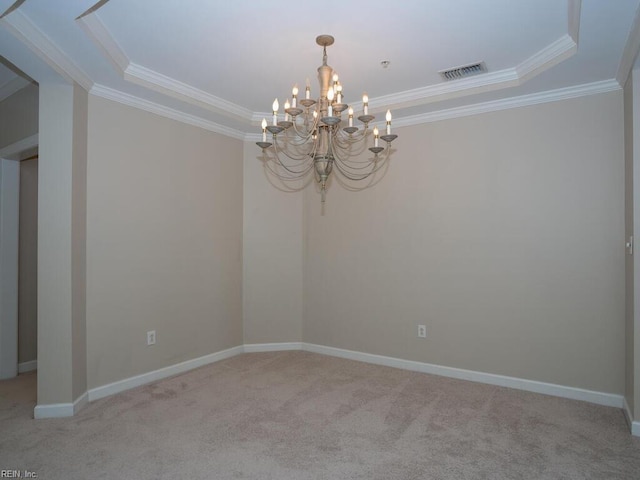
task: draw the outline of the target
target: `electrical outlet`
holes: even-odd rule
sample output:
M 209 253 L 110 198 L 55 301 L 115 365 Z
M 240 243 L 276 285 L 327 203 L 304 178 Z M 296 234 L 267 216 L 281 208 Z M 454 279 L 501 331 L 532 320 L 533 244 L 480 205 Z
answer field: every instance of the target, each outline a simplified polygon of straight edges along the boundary
M 427 334 L 426 327 L 425 325 L 418 325 L 418 337 L 421 338 L 426 338 Z
M 157 344 L 156 343 L 156 331 L 154 330 L 147 332 L 147 344 L 148 346 Z

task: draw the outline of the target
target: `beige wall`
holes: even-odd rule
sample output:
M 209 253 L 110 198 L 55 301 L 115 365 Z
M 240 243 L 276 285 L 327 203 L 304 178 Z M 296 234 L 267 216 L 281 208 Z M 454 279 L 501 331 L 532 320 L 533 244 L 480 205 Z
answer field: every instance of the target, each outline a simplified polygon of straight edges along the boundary
M 86 316 L 86 247 L 87 221 L 86 217 L 87 209 L 87 150 L 88 140 L 87 136 L 88 124 L 88 95 L 86 91 L 75 84 L 73 94 L 73 138 L 72 199 L 71 263 L 72 296 L 72 361 L 74 366 L 73 393 L 75 399 L 87 391 L 87 343 Z
M 23 363 L 37 359 L 37 228 L 38 213 L 37 209 L 38 193 L 37 189 L 38 175 L 38 159 L 34 158 L 20 162 L 20 184 L 19 225 L 19 258 L 18 341 L 18 362 Z
M 302 282 L 303 278 L 303 223 L 302 192 L 283 192 L 283 187 L 275 178 L 267 176 L 261 158 L 261 151 L 252 141 L 244 144 L 244 174 L 243 197 L 244 218 L 243 251 L 243 317 L 244 343 L 298 342 L 302 340 L 303 294 Z
M 29 84 L 29 85 L 0 102 L 0 148 L 10 145 L 27 137 L 38 133 L 38 99 L 39 93 L 37 84 Z
M 632 360 L 632 383 L 633 395 L 631 408 L 633 417 L 637 423 L 640 413 L 640 296 L 635 293 L 635 286 L 640 285 L 640 257 L 638 253 L 640 234 L 637 229 L 640 224 L 640 209 L 635 207 L 640 204 L 640 130 L 634 127 L 640 124 L 640 70 L 636 69 L 631 73 L 632 93 L 631 97 L 632 107 L 632 133 L 631 146 L 633 156 L 632 167 L 632 202 L 631 209 L 634 240 L 633 271 L 633 323 L 627 332 L 632 335 L 632 339 L 627 344 L 633 352 L 633 357 L 626 360 Z M 628 324 L 631 319 L 627 318 Z M 628 211 L 627 220 L 629 215 Z
M 89 102 L 87 205 L 87 305 L 88 385 L 92 388 L 242 344 L 242 142 L 91 95 Z M 157 330 L 157 345 L 146 347 L 147 330 Z
M 355 194 L 332 184 L 323 217 L 315 188 L 292 194 L 279 191 L 265 176 L 258 147 L 93 96 L 88 99 L 87 190 L 74 183 L 74 199 L 86 198 L 86 283 L 82 282 L 84 236 L 75 237 L 74 280 L 86 285 L 86 302 L 73 302 L 75 318 L 82 318 L 86 307 L 87 384 L 93 388 L 241 344 L 301 341 L 613 393 L 625 393 L 624 236 L 624 203 L 623 94 L 612 93 L 403 128 L 388 175 L 374 188 Z M 80 200 L 73 214 L 80 232 L 84 215 Z M 147 330 L 157 330 L 158 344 L 146 347 Z M 416 338 L 416 324 L 427 324 L 428 339 Z
M 636 229 L 640 223 L 640 209 L 634 207 L 640 204 L 640 133 L 635 127 L 640 121 L 640 70 L 633 70 L 629 76 L 624 87 L 625 150 L 625 208 L 626 240 L 633 235 L 634 241 L 634 256 L 627 255 L 625 267 L 626 281 L 625 364 L 625 399 L 632 416 L 637 422 L 640 410 L 640 298 L 635 291 L 635 286 L 640 283 L 640 259 L 638 253 L 640 234 Z
M 84 320 L 75 307 L 84 302 L 84 287 L 78 275 L 78 262 L 82 263 L 83 252 L 78 250 L 78 239 L 83 239 L 85 229 L 81 216 L 76 212 L 84 210 L 83 197 L 77 193 L 85 182 L 86 151 L 83 147 L 86 143 L 86 120 L 87 92 L 77 85 L 53 84 L 41 84 L 39 102 L 38 227 L 38 406 L 34 413 L 38 417 L 41 405 L 75 402 L 86 390 L 86 340 Z
M 625 296 L 625 389 L 624 395 L 633 416 L 634 414 L 634 293 L 634 256 L 627 255 L 625 261 L 625 283 L 626 287 Z M 633 201 L 633 152 L 634 147 L 633 136 L 633 86 L 632 75 L 630 74 L 624 87 L 624 106 L 625 150 L 625 238 L 633 237 L 634 227 L 633 218 L 634 214 Z
M 37 160 L 30 160 L 20 165 L 19 222 L 19 259 L 18 298 L 17 303 L 18 323 L 18 364 L 37 359 L 37 328 L 37 290 L 36 286 L 37 252 L 36 238 L 37 234 Z M 24 152 L 16 143 L 38 134 L 38 98 L 39 92 L 37 84 L 30 84 L 0 102 L 0 149 L 10 146 L 10 158 L 18 159 L 30 156 L 37 149 L 29 148 Z
M 19 237 L 18 233 L 19 221 L 19 196 L 20 170 L 18 161 L 0 158 L 0 380 L 17 376 L 18 342 L 18 265 Z
M 305 299 L 304 338 L 306 342 L 619 394 L 624 393 L 624 270 L 624 169 L 622 91 L 402 128 L 389 173 L 375 188 L 354 194 L 334 184 L 328 191 L 325 216 L 320 215 L 319 196 L 312 188 L 305 191 L 305 240 L 304 279 Z M 417 324 L 427 325 L 428 339 L 417 339 Z

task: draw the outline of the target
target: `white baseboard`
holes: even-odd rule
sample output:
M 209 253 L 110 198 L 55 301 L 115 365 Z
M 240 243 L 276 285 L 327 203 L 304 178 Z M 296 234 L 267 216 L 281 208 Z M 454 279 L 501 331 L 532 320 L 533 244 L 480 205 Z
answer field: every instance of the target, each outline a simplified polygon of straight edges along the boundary
M 34 410 L 34 418 L 46 418 L 72 416 L 88 402 L 96 400 L 172 376 L 243 353 L 301 350 L 368 363 L 488 384 L 588 402 L 601 405 L 623 409 L 633 435 L 640 436 L 640 422 L 633 420 L 628 406 L 623 396 L 619 395 L 536 381 L 444 366 L 384 356 L 301 342 L 249 344 L 242 345 L 167 367 L 91 389 L 72 403 L 41 405 L 36 406 Z
M 32 360 L 27 362 L 19 363 L 18 366 L 18 374 L 25 373 L 37 370 L 37 360 Z
M 172 376 L 243 353 L 244 349 L 242 345 L 200 357 L 136 376 L 91 389 L 88 392 L 88 400 L 92 401 L 118 393 Z
M 465 380 L 505 387 L 566 398 L 585 401 L 596 404 L 619 408 L 623 408 L 623 396 L 619 395 L 582 389 L 530 380 L 456 368 L 437 365 L 353 351 L 313 344 L 303 343 L 303 350 L 333 356 L 380 365 Z
M 626 398 L 624 398 L 624 406 L 623 408 L 624 414 L 632 435 L 640 437 L 640 421 L 634 421 L 633 416 L 631 413 L 631 410 L 627 402 Z
M 303 346 L 302 342 L 288 342 L 284 343 L 275 343 L 253 344 L 244 344 L 244 352 L 247 353 L 264 352 L 279 351 L 302 350 Z
M 88 402 L 88 394 L 86 391 L 72 403 L 67 403 L 47 404 L 37 405 L 34 409 L 34 419 L 70 417 L 74 415 L 84 407 Z

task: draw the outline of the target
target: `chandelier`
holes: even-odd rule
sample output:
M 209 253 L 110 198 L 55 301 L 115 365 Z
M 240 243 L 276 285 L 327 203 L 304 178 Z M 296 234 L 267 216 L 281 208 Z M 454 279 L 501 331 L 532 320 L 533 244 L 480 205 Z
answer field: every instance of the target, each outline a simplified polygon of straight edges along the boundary
M 273 175 L 285 181 L 303 179 L 313 174 L 320 187 L 322 204 L 324 203 L 328 180 L 334 168 L 342 178 L 336 177 L 337 181 L 355 190 L 366 188 L 371 183 L 358 187 L 351 183 L 370 179 L 388 163 L 392 142 L 398 136 L 391 133 L 391 112 L 387 109 L 385 134 L 381 136 L 377 126 L 371 130 L 369 124 L 376 118 L 369 113 L 367 93 L 362 98 L 363 107 L 362 114 L 357 117 L 363 128 L 354 126 L 354 110 L 345 103 L 343 89 L 338 76 L 327 63 L 326 48 L 335 42 L 331 35 L 321 35 L 316 38 L 316 43 L 323 48 L 323 64 L 317 69 L 321 95 L 315 99 L 311 98 L 311 88 L 308 78 L 303 99 L 298 99 L 298 86 L 293 86 L 291 103 L 287 100 L 284 105 L 284 117 L 280 117 L 278 99 L 273 102 L 273 117 L 270 125 L 264 117 L 262 121 L 262 141 L 256 143 L 262 150 L 266 166 Z M 368 150 L 373 153 L 372 157 L 363 160 L 362 156 L 371 135 L 374 143 Z M 344 123 L 342 116 L 345 111 L 348 119 Z

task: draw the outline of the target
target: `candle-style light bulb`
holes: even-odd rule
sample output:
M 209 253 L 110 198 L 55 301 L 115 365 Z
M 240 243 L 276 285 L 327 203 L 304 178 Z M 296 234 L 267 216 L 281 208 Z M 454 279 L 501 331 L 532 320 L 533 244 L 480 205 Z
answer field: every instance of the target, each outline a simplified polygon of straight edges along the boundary
M 379 137 L 379 131 L 377 127 L 377 126 L 373 128 L 374 138 L 374 147 L 378 147 Z
M 338 82 L 336 85 L 335 90 L 336 88 L 336 102 L 339 104 L 343 103 L 342 102 L 342 85 Z
M 390 110 L 387 110 L 386 117 L 386 134 L 389 135 L 391 134 L 391 124 L 392 116 Z
M 364 93 L 362 98 L 363 104 L 363 111 L 364 115 L 367 115 L 368 113 L 368 101 L 369 101 L 367 93 Z
M 354 111 L 352 107 L 349 107 L 348 112 L 348 125 L 349 127 L 353 127 L 353 117 Z
M 332 79 L 334 84 L 339 82 L 338 81 L 339 77 L 337 73 L 334 73 Z
M 285 121 L 289 121 L 289 115 L 287 112 L 288 109 L 290 109 L 290 106 L 289 99 L 286 99 L 284 106 L 285 114 Z
M 305 97 L 306 100 L 310 99 L 310 90 L 311 86 L 310 85 L 310 81 L 308 77 L 306 80 Z
M 262 127 L 262 141 L 265 142 L 266 142 L 266 131 L 267 123 L 266 118 L 263 118 L 262 121 L 261 125 Z
M 278 99 L 276 98 L 273 103 L 272 105 L 273 113 L 273 125 L 276 126 L 277 124 L 277 114 L 279 107 Z
M 331 86 L 328 90 L 327 94 L 328 106 L 328 115 L 329 117 L 333 116 L 333 111 L 332 104 L 334 97 L 334 91 L 332 87 Z
M 296 108 L 297 106 L 297 101 L 298 89 L 297 84 L 293 86 L 292 93 L 292 108 Z

